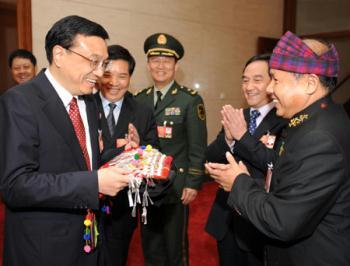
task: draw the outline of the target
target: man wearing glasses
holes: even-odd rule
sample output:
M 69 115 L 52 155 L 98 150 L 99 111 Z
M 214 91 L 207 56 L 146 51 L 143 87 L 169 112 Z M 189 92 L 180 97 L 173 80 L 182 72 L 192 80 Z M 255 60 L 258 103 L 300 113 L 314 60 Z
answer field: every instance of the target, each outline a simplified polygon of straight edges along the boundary
M 46 51 L 49 67 L 32 80 L 9 90 L 2 96 L 0 104 L 0 143 L 2 150 L 0 157 L 1 191 L 6 207 L 5 237 L 3 266 L 30 265 L 76 265 L 80 266 L 97 265 L 99 256 L 97 248 L 100 242 L 91 244 L 95 237 L 86 238 L 84 234 L 84 221 L 88 208 L 90 212 L 91 224 L 95 222 L 92 213 L 99 208 L 99 193 L 114 196 L 128 184 L 127 171 L 115 168 L 110 168 L 96 171 L 99 163 L 99 153 L 97 127 L 97 111 L 91 94 L 97 79 L 102 76 L 106 65 L 107 51 L 106 41 L 108 34 L 102 26 L 84 18 L 76 16 L 70 16 L 57 21 L 46 35 Z M 93 233 L 97 234 L 98 223 L 91 227 Z

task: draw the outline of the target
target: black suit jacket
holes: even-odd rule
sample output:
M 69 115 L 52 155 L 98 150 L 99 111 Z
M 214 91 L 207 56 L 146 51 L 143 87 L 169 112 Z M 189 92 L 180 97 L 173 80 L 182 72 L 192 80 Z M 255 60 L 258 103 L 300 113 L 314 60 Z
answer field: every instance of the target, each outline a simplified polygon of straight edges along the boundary
M 321 99 L 296 115 L 290 120 L 286 133 L 286 138 L 278 152 L 280 156 L 275 163 L 269 195 L 256 185 L 251 178 L 242 174 L 236 179 L 228 200 L 228 204 L 239 211 L 243 217 L 247 218 L 262 232 L 271 239 L 267 251 L 268 265 L 306 265 L 310 266 L 335 265 L 350 265 L 350 177 L 350 122 L 342 107 L 333 103 L 330 96 Z
M 130 93 L 126 92 L 120 112 L 119 117 L 114 130 L 114 136 L 111 136 L 109 131 L 107 121 L 104 112 L 99 92 L 94 95 L 98 107 L 100 122 L 100 127 L 102 131 L 102 137 L 104 145 L 104 150 L 102 154 L 103 160 L 101 161 L 106 162 L 123 151 L 125 147 L 116 148 L 116 139 L 123 139 L 128 132 L 128 126 L 131 122 L 136 128 L 140 138 L 140 145 L 147 145 L 149 144 L 156 148 L 159 146 L 156 128 L 156 124 L 152 109 L 145 105 L 136 101 Z M 110 217 L 107 217 L 107 225 L 106 230 L 107 238 L 120 238 L 126 235 L 131 235 L 137 224 L 136 219 L 131 216 L 131 209 L 129 205 L 127 194 L 128 187 L 120 192 L 116 197 L 113 197 L 113 203 Z
M 233 155 L 237 161 L 243 161 L 247 167 L 255 181 L 263 188 L 267 167 L 267 162 L 274 160 L 273 156 L 274 152 L 272 152 L 261 143 L 260 138 L 268 132 L 272 135 L 279 136 L 283 128 L 286 124 L 285 120 L 276 116 L 276 110 L 272 109 L 264 118 L 257 128 L 252 136 L 247 132 L 240 140 L 235 142 Z M 261 244 L 262 237 L 250 223 L 239 217 L 227 204 L 228 193 L 221 189 L 218 189 L 215 200 L 211 209 L 205 229 L 210 234 L 217 240 L 222 240 L 226 234 L 229 227 L 233 224 L 237 242 L 242 249 L 247 250 L 253 250 L 258 247 L 261 248 Z M 227 151 L 231 152 L 229 147 L 226 142 L 223 128 L 216 139 L 209 145 L 206 153 L 207 161 L 214 162 L 227 163 L 225 155 Z M 271 154 L 272 158 L 261 160 L 261 156 L 256 159 L 257 163 L 248 156 L 255 156 L 257 152 Z M 249 108 L 244 110 L 245 121 L 249 124 Z
M 124 139 L 126 134 L 128 133 L 128 126 L 131 122 L 136 128 L 140 137 L 140 145 L 145 145 L 149 144 L 157 148 L 159 147 L 159 143 L 156 128 L 156 124 L 152 109 L 145 105 L 136 101 L 130 92 L 126 92 L 118 120 L 115 127 L 114 136 L 111 136 L 108 127 L 101 100 L 99 93 L 96 93 L 94 96 L 97 103 L 99 115 L 99 127 L 102 132 L 102 138 L 104 146 L 104 150 L 102 154 L 102 163 L 106 162 L 123 151 L 125 147 L 116 148 L 116 139 Z
M 83 253 L 83 223 L 87 208 L 98 209 L 98 184 L 96 171 L 87 171 L 87 167 L 69 116 L 62 102 L 43 72 L 32 80 L 9 90 L 1 97 L 0 114 L 1 123 L 0 140 L 2 150 L 0 154 L 1 190 L 6 207 L 4 254 L 4 265 L 58 265 L 97 265 L 97 251 L 88 255 Z M 91 140 L 93 169 L 97 168 L 99 157 L 97 135 L 97 114 L 94 101 L 91 97 L 85 97 Z

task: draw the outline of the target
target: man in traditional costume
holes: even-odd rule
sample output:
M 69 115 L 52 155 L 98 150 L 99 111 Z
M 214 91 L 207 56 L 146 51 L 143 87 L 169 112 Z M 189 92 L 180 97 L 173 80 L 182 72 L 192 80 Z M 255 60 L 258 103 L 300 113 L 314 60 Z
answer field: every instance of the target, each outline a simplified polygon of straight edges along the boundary
M 211 176 L 229 193 L 228 204 L 270 239 L 266 249 L 266 257 L 267 265 L 306 265 L 310 266 L 335 265 L 350 265 L 350 177 L 350 125 L 349 120 L 342 106 L 335 104 L 332 100 L 330 94 L 334 89 L 339 71 L 339 59 L 334 45 L 328 45 L 316 40 L 302 40 L 288 31 L 280 40 L 273 51 L 270 61 L 272 81 L 268 89 L 276 104 L 277 114 L 290 120 L 278 151 L 279 158 L 275 162 L 271 179 L 267 179 L 266 190 L 262 189 L 255 183 L 242 163 L 237 164 L 231 155 L 227 153 L 228 165 L 209 163 L 206 166 Z

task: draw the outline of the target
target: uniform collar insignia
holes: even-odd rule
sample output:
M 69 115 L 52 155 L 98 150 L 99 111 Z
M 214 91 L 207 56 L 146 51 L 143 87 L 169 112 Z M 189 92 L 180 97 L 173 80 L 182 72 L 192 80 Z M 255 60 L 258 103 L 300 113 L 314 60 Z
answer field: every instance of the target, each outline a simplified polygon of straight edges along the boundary
M 284 152 L 284 143 L 283 141 L 280 147 L 278 155 L 281 156 L 282 156 L 282 155 Z
M 298 126 L 299 125 L 303 123 L 303 122 L 309 118 L 309 115 L 307 114 L 300 114 L 299 116 L 292 118 L 289 122 L 289 128 Z

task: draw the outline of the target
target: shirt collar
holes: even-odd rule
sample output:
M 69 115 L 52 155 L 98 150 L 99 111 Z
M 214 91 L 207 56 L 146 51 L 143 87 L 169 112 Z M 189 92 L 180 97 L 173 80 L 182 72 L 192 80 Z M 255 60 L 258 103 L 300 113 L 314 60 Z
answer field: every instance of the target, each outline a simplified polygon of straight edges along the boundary
M 174 81 L 173 79 L 170 83 L 163 88 L 162 89 L 158 89 L 156 88 L 158 87 L 154 86 L 155 91 L 154 89 L 154 95 L 156 98 L 156 91 L 158 90 L 162 92 L 162 100 L 163 98 L 167 93 L 174 83 Z
M 112 102 L 108 100 L 107 100 L 100 91 L 99 93 L 101 100 L 103 108 L 104 109 L 109 108 L 109 106 L 108 105 Z M 122 105 L 124 98 L 124 97 L 119 100 L 120 101 L 114 102 L 114 103 L 118 109 L 119 110 L 121 110 Z
M 71 101 L 74 96 L 66 89 L 61 85 L 56 80 L 53 76 L 48 68 L 45 70 L 45 74 L 49 81 L 52 85 L 57 93 L 59 97 L 62 101 L 66 109 L 68 108 Z
M 262 106 L 259 108 L 250 108 L 250 115 L 253 110 L 258 110 L 260 114 L 260 118 L 261 116 L 262 118 L 266 116 L 271 110 L 272 109 L 274 108 L 275 104 L 274 102 L 271 102 L 267 104 L 263 106 Z

